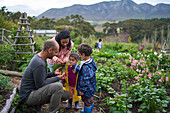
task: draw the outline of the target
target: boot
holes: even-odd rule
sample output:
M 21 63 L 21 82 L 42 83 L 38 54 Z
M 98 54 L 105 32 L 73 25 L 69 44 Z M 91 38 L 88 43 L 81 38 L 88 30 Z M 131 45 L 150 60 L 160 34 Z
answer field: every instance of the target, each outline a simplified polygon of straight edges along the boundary
M 81 110 L 80 113 L 92 113 L 92 107 L 84 107 L 84 110 Z
M 70 99 L 68 100 L 68 104 L 66 108 L 67 109 L 73 108 L 72 107 L 72 99 Z
M 91 110 L 93 110 L 94 106 L 94 104 L 91 104 Z
M 75 104 L 75 110 L 79 110 L 79 101 L 76 101 Z

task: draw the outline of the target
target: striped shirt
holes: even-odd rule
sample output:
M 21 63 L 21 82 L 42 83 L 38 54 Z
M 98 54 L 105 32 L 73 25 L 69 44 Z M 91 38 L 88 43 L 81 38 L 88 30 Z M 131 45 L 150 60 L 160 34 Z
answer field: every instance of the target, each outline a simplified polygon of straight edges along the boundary
M 68 59 L 72 49 L 73 49 L 74 44 L 71 40 L 71 45 L 69 50 L 67 50 L 67 47 L 63 48 L 61 48 L 60 52 L 58 52 L 56 56 L 55 56 L 51 59 L 47 59 L 47 62 L 51 64 L 55 64 L 55 63 L 57 60 L 59 58 L 64 61 L 68 61 Z M 51 38 L 54 40 L 55 40 L 55 37 Z

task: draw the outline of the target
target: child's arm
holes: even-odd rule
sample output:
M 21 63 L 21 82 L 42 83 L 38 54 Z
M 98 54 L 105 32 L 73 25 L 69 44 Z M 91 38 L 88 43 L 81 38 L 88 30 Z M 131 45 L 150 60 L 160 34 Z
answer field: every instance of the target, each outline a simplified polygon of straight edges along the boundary
M 73 64 L 71 68 L 75 70 L 72 70 L 77 73 L 80 71 L 80 67 L 76 62 L 74 65 Z

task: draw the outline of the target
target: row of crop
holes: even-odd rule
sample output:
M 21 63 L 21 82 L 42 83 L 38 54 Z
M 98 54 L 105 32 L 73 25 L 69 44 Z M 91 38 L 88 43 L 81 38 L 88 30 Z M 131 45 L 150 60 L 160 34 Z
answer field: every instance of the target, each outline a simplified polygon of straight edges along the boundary
M 165 57 L 165 53 L 166 54 L 163 50 L 159 55 L 157 52 L 153 51 L 139 51 L 135 53 L 137 54 L 124 53 L 120 53 L 120 49 L 119 51 L 118 49 L 119 53 L 113 52 L 107 52 L 107 49 L 105 49 L 104 52 L 99 53 L 95 52 L 94 51 L 93 56 L 98 65 L 98 69 L 96 77 L 97 79 L 97 86 L 102 88 L 103 90 L 107 90 L 109 94 L 113 94 L 114 98 L 110 97 L 106 97 L 106 104 L 110 106 L 110 112 L 114 111 L 121 112 L 131 112 L 128 110 L 137 104 L 138 104 L 138 112 L 168 112 L 163 108 L 166 108 L 169 104 L 169 97 L 167 97 L 167 92 L 164 90 L 170 85 L 170 81 L 168 80 L 170 76 L 160 67 L 160 70 L 156 71 L 156 68 L 158 60 L 164 61 Z M 111 86 L 114 82 L 119 82 L 120 87 L 122 92 L 118 94 Z

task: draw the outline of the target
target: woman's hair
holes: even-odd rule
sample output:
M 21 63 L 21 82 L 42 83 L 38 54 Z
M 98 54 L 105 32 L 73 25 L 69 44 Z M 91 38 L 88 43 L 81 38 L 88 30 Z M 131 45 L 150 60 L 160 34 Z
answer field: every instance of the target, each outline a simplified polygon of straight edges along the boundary
M 61 45 L 62 47 L 61 42 L 62 39 L 66 39 L 69 38 L 69 43 L 67 45 L 67 50 L 69 50 L 71 46 L 71 42 L 70 33 L 68 30 L 62 30 L 57 36 L 56 34 L 55 40 L 58 42 L 59 46 L 59 51 L 61 51 Z
M 71 53 L 69 57 L 69 58 L 72 57 L 74 57 L 78 62 L 80 59 L 80 55 L 77 53 Z

